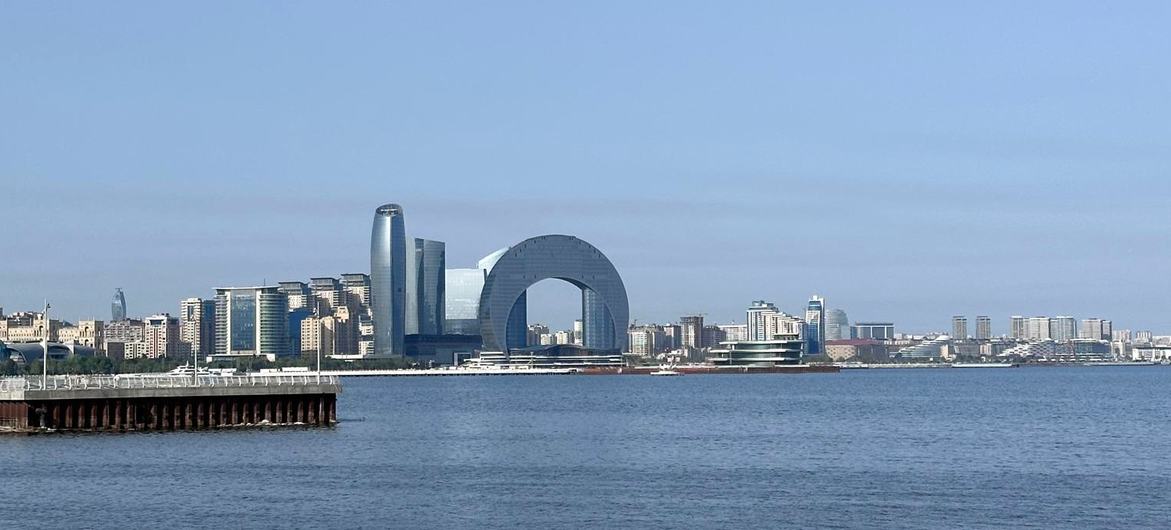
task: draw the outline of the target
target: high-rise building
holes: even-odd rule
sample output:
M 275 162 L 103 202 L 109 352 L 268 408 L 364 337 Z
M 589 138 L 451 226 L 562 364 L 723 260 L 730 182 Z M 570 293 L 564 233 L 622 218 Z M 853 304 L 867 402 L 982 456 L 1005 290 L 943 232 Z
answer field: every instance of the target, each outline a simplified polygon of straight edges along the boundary
M 125 297 L 121 288 L 116 288 L 112 299 L 111 308 L 112 321 L 119 321 L 127 319 L 127 310 Z
M 767 319 L 771 316 L 776 315 L 780 313 L 776 306 L 771 303 L 761 300 L 753 301 L 747 311 L 747 340 L 754 341 L 761 341 L 771 339 L 767 326 Z
M 951 339 L 962 341 L 968 338 L 967 320 L 966 316 L 953 316 L 952 321 L 952 332 Z
M 1072 340 L 1078 338 L 1077 323 L 1073 316 L 1058 316 L 1050 319 L 1050 338 L 1059 342 Z
M 575 319 L 572 326 L 573 340 L 573 344 L 579 345 L 583 345 L 584 341 L 584 319 Z
M 480 335 L 478 315 L 478 310 L 481 293 L 484 285 L 485 270 L 477 268 L 470 269 L 449 269 L 445 271 L 445 333 L 461 335 Z
M 404 214 L 400 205 L 386 204 L 377 208 L 373 223 L 371 245 L 371 300 L 374 329 L 374 354 L 381 357 L 400 356 L 405 355 L 406 291 L 406 267 L 407 255 Z
M 704 347 L 709 348 L 716 347 L 727 340 L 726 335 L 721 326 L 715 325 L 705 325 L 702 332 L 703 334 L 703 343 Z
M 1107 341 L 1113 340 L 1112 321 L 1098 318 L 1082 319 L 1081 327 L 1079 331 L 1079 338 L 1092 340 Z
M 681 347 L 697 349 L 703 348 L 703 336 L 704 320 L 703 316 L 697 315 L 685 316 L 680 318 L 681 338 Z
M 406 295 L 405 334 L 439 335 L 444 333 L 445 311 L 445 242 L 415 238 L 407 251 L 406 274 Z
M 206 357 L 214 353 L 215 325 L 215 301 L 196 298 L 189 298 L 181 301 L 179 317 L 180 325 L 179 340 L 186 345 L 185 349 L 193 355 L 199 357 Z
M 179 353 L 180 324 L 178 318 L 165 313 L 151 316 L 144 320 L 144 351 L 141 352 L 143 356 L 150 358 L 173 357 Z
M 302 308 L 308 308 L 312 311 L 316 311 L 316 305 L 315 301 L 312 297 L 310 289 L 306 283 L 298 281 L 287 281 L 278 283 L 278 291 L 285 295 L 287 300 L 288 306 L 290 311 Z
M 1010 318 L 1010 337 L 1014 339 L 1026 339 L 1028 336 L 1028 318 L 1021 316 L 1015 315 Z
M 614 339 L 614 328 L 613 318 L 606 304 L 596 292 L 587 288 L 582 288 L 582 312 L 583 316 L 581 333 L 583 334 L 582 345 L 588 348 L 609 350 L 615 348 Z
M 215 356 L 263 356 L 273 359 L 279 356 L 295 354 L 288 349 L 288 329 L 287 300 L 276 286 L 235 288 L 217 288 L 215 315 L 216 323 Z
M 370 298 L 371 284 L 370 275 L 363 273 L 346 273 L 341 275 L 341 283 L 346 293 L 347 299 L 345 303 L 355 310 L 363 314 L 369 313 L 370 307 Z
M 316 277 L 310 279 L 309 286 L 311 296 L 310 305 L 315 315 L 324 316 L 333 314 L 336 309 L 345 304 L 346 294 L 339 279 L 332 277 Z
M 1043 316 L 1029 317 L 1026 323 L 1026 330 L 1024 338 L 1031 341 L 1050 340 L 1052 336 L 1051 318 Z
M 840 309 L 832 309 L 826 313 L 826 340 L 840 340 L 849 338 L 849 321 L 846 312 Z
M 682 347 L 682 327 L 678 324 L 666 324 L 662 326 L 665 342 L 664 347 L 664 351 L 669 351 L 678 349 Z
M 859 339 L 890 340 L 895 338 L 894 327 L 894 323 L 878 322 L 857 322 L 851 326 L 851 332 L 852 338 Z
M 724 335 L 724 341 L 746 341 L 748 336 L 747 325 L 745 324 L 730 324 L 728 325 L 719 325 Z
M 991 319 L 987 316 L 976 316 L 976 340 L 987 340 L 991 339 Z
M 824 300 L 821 296 L 813 295 L 808 302 L 805 315 L 806 337 L 807 347 L 806 352 L 811 355 L 820 355 L 823 351 L 823 346 L 825 338 L 825 307 Z

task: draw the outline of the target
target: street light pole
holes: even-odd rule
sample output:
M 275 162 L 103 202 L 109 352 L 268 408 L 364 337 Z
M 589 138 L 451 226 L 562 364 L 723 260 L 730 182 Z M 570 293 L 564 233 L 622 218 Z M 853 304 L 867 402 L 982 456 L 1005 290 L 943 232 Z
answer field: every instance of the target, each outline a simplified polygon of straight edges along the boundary
M 50 305 L 46 299 L 45 301 L 43 314 L 44 324 L 42 341 L 43 351 L 43 355 L 42 364 L 43 368 L 42 381 L 42 388 L 47 390 L 47 366 L 49 359 L 49 346 L 48 341 L 51 325 L 49 318 L 49 313 Z

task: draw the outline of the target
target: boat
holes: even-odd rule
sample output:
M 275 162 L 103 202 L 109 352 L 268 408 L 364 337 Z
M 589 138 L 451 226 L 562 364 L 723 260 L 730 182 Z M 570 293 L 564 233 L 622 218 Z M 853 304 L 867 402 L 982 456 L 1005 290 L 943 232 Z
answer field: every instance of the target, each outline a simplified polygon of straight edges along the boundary
M 664 368 L 660 369 L 649 373 L 649 375 L 656 376 L 680 376 L 684 373 L 675 370 Z
M 950 365 L 954 368 L 1009 368 L 1018 367 L 1019 365 L 1015 363 L 953 363 Z
M 198 374 L 199 375 L 212 375 L 205 367 L 199 367 L 198 370 L 193 366 L 185 363 L 170 371 L 167 375 L 178 376 L 190 376 Z

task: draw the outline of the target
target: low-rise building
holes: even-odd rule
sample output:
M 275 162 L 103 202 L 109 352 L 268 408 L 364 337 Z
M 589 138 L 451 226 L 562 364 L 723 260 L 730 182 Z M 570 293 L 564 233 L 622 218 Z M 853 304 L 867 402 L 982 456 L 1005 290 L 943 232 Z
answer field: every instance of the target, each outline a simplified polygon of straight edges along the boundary
M 727 341 L 720 344 L 718 348 L 714 348 L 709 352 L 708 359 L 718 366 L 770 366 L 800 364 L 805 343 L 799 334 L 787 334 L 785 335 L 775 335 L 772 340 L 756 341 Z

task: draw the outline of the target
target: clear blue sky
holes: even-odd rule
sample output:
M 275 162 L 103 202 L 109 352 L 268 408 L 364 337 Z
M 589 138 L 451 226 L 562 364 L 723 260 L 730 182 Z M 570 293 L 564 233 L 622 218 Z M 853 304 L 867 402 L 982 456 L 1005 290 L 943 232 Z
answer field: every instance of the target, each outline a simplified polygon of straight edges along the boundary
M 633 318 L 659 322 L 700 310 L 717 322 L 740 320 L 749 301 L 762 297 L 794 312 L 815 292 L 856 319 L 890 319 L 903 330 L 947 329 L 952 314 L 988 314 L 1002 333 L 1011 313 L 1112 317 L 1118 327 L 1171 331 L 1171 67 L 1171 2 L 443 2 L 345 3 L 239 2 L 161 5 L 157 3 L 7 2 L 0 6 L 0 208 L 4 221 L 0 303 L 8 311 L 35 308 L 48 296 L 64 318 L 107 317 L 113 287 L 125 287 L 131 314 L 176 311 L 180 297 L 212 295 L 212 288 L 368 270 L 369 226 L 375 206 L 392 201 L 405 205 L 409 234 L 447 241 L 449 267 L 466 266 L 497 248 L 540 233 L 575 233 L 606 251 L 625 277 Z M 566 325 L 579 308 L 570 287 L 536 287 L 530 320 Z

